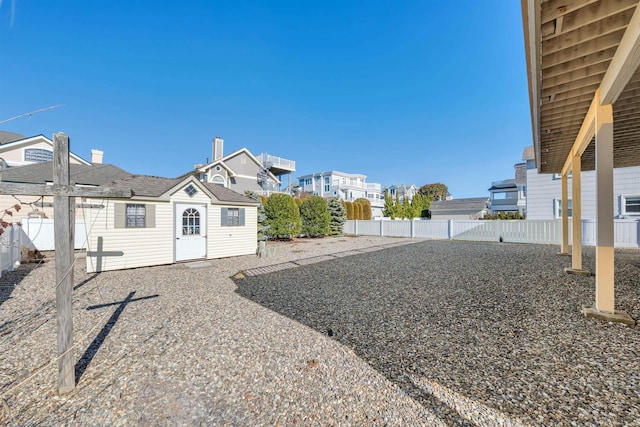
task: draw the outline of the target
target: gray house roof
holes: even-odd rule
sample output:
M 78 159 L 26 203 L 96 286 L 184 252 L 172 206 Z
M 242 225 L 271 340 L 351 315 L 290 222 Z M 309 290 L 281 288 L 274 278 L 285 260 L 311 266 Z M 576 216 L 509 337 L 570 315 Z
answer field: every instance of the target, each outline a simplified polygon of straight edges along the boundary
M 105 183 L 104 185 L 120 187 L 126 188 L 130 188 L 135 196 L 150 197 L 159 197 L 186 179 L 187 175 L 177 178 L 167 178 L 143 175 L 131 175 L 131 176 L 109 183 Z M 219 200 L 225 202 L 236 203 L 257 204 L 259 203 L 242 195 L 234 191 L 216 184 L 200 182 L 203 186 L 215 196 Z
M 132 175 L 128 172 L 111 164 L 96 164 L 92 165 L 76 164 L 70 164 L 70 179 L 72 184 L 91 185 L 99 185 L 127 177 Z M 42 184 L 53 181 L 53 162 L 49 161 L 5 169 L 0 172 L 0 181 L 7 182 L 38 184 Z
M 0 131 L 0 145 L 16 141 L 27 138 L 25 136 L 20 134 L 4 131 Z
M 430 205 L 430 209 L 432 213 L 459 213 L 463 214 L 467 211 L 473 212 L 477 212 L 487 208 L 490 199 L 487 197 L 479 197 L 477 198 L 466 198 L 441 201 L 433 201 Z

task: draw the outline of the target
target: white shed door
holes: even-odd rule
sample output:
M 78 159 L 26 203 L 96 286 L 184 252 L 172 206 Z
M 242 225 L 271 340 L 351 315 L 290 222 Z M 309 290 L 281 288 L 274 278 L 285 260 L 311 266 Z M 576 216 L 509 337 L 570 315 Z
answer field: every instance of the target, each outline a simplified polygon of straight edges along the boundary
M 176 261 L 204 258 L 206 255 L 206 207 L 201 205 L 185 204 L 176 204 L 175 212 L 176 236 L 176 243 L 175 247 Z

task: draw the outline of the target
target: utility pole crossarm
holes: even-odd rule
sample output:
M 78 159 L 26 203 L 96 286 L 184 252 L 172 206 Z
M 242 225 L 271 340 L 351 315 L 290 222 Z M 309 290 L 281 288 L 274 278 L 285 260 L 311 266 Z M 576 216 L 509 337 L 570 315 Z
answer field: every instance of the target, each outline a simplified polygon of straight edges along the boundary
M 77 187 L 72 185 L 56 184 L 51 185 L 33 184 L 4 183 L 0 182 L 0 194 L 26 195 L 41 196 L 57 196 L 80 197 L 103 198 L 130 198 L 133 194 L 132 189 L 113 187 Z

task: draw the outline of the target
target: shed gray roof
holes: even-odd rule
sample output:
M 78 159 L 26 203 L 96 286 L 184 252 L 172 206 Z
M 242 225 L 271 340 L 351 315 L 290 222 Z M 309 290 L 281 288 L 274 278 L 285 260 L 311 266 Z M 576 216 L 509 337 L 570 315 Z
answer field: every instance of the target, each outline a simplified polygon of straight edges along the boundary
M 446 212 L 449 213 L 465 213 L 466 211 L 477 212 L 488 207 L 489 197 L 479 197 L 477 198 L 466 198 L 441 201 L 432 201 L 429 209 L 434 213 Z
M 186 176 L 179 178 L 167 178 L 143 175 L 133 175 L 110 183 L 105 183 L 104 185 L 128 188 L 132 190 L 135 196 L 152 197 L 159 197 L 184 180 Z M 257 204 L 259 203 L 242 195 L 234 191 L 216 184 L 200 182 L 204 186 L 220 201 L 234 203 L 244 203 Z
M 25 136 L 20 134 L 4 131 L 0 131 L 0 145 L 20 140 L 26 138 Z
M 96 164 L 92 165 L 76 164 L 70 164 L 70 179 L 72 184 L 95 185 L 99 185 L 116 180 L 131 176 L 129 172 L 110 164 Z M 49 161 L 5 169 L 0 172 L 0 180 L 4 182 L 8 182 L 38 184 L 42 184 L 53 181 L 53 162 Z

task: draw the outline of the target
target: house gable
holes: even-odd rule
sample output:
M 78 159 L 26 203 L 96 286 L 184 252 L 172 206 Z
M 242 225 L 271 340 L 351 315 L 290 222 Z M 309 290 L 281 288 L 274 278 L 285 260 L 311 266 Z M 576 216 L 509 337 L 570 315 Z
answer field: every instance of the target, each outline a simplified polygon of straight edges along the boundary
M 30 160 L 28 158 L 37 159 L 48 153 L 53 153 L 53 142 L 42 134 L 36 136 L 22 139 L 15 141 L 0 144 L 0 157 L 10 166 L 20 166 L 34 163 L 37 160 Z M 70 153 L 70 164 L 76 164 L 91 165 L 91 163 L 83 159 L 76 154 Z

